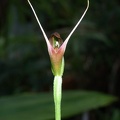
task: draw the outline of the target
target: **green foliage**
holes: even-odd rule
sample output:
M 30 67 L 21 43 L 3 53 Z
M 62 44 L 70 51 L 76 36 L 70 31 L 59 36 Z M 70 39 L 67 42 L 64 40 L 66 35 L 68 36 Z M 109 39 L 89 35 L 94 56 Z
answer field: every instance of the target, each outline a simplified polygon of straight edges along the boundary
M 112 119 L 110 120 L 120 120 L 120 110 L 118 109 L 113 109 Z
M 54 106 L 53 102 L 52 93 L 44 93 L 36 94 L 32 93 L 34 94 L 25 94 L 12 96 L 10 97 L 8 96 L 0 98 L 0 119 L 3 120 L 27 120 L 25 119 L 34 120 L 47 120 L 54 119 Z M 87 111 L 108 105 L 115 101 L 116 99 L 115 97 L 111 96 L 96 92 L 78 91 L 70 91 L 66 92 L 63 92 L 62 113 L 62 118 L 70 117 L 77 114 Z
M 49 65 L 49 58 L 45 57 L 48 55 L 45 43 L 46 42 L 42 41 L 40 42 L 33 34 L 31 38 L 31 36 L 29 37 L 25 36 L 23 37 L 17 37 L 9 39 L 9 44 L 8 44 L 5 49 L 1 44 L 1 51 L 0 70 L 0 93 L 1 95 L 5 94 L 9 94 L 18 93 L 24 91 L 36 91 L 43 90 L 45 84 L 46 87 L 48 83 L 53 82 L 48 79 L 52 79 L 51 76 L 51 74 L 46 75 L 46 69 L 48 69 Z

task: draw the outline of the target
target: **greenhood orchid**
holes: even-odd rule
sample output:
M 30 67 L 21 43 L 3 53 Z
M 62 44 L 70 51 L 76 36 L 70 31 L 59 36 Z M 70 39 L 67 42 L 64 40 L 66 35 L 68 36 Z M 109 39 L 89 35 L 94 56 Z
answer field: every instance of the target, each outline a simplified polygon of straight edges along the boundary
M 55 77 L 56 76 L 62 76 L 63 72 L 64 64 L 64 60 L 63 56 L 65 51 L 63 48 L 64 47 L 63 44 L 63 40 L 62 40 L 60 35 L 58 35 L 60 34 L 56 32 L 54 33 L 53 33 L 49 39 L 50 44 L 50 48 L 49 46 L 48 50 L 51 62 L 52 67 L 52 71 Z
M 57 120 L 61 120 L 61 97 L 62 91 L 61 93 L 62 89 L 61 90 L 62 86 L 62 77 L 64 69 L 64 55 L 66 48 L 68 42 L 70 38 L 82 20 L 86 13 L 89 7 L 89 0 L 87 0 L 87 7 L 84 12 L 82 16 L 77 23 L 68 36 L 65 40 L 65 41 L 62 40 L 60 34 L 56 32 L 51 35 L 49 39 L 48 38 L 38 18 L 32 5 L 29 0 L 27 0 L 34 14 L 37 21 L 42 32 L 44 37 L 47 44 L 48 51 L 50 58 L 52 70 L 54 77 L 54 88 L 53 86 L 54 95 L 55 111 L 55 119 Z

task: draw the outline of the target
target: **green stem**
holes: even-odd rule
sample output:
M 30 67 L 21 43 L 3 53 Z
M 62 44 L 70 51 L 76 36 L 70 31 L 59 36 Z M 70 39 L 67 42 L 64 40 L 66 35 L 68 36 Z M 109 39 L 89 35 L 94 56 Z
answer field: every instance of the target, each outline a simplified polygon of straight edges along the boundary
M 54 79 L 54 88 L 53 89 L 54 93 L 54 97 L 55 109 L 55 120 L 61 120 L 61 103 L 62 89 L 62 77 L 60 76 L 55 76 Z

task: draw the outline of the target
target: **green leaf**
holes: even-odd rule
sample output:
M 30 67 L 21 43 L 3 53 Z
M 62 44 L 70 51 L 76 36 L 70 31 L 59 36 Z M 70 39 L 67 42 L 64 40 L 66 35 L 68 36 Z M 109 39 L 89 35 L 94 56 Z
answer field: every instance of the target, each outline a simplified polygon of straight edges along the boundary
M 26 94 L 11 96 L 13 97 L 9 96 L 0 98 L 0 120 L 47 120 L 54 119 L 54 108 L 53 97 L 52 93 L 42 93 L 38 94 Z M 112 96 L 96 92 L 78 91 L 69 91 L 67 92 L 63 92 L 62 107 L 62 118 L 69 117 L 80 113 L 101 107 L 108 105 L 116 100 L 116 98 Z

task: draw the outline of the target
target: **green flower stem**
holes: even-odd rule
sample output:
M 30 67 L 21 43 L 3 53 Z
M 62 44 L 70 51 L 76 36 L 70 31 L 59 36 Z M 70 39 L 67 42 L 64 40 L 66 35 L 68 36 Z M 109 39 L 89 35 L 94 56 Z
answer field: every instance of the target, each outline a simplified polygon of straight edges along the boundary
M 54 85 L 53 89 L 54 93 L 54 97 L 55 109 L 55 120 L 61 120 L 61 103 L 62 89 L 62 76 L 55 76 L 54 79 Z

